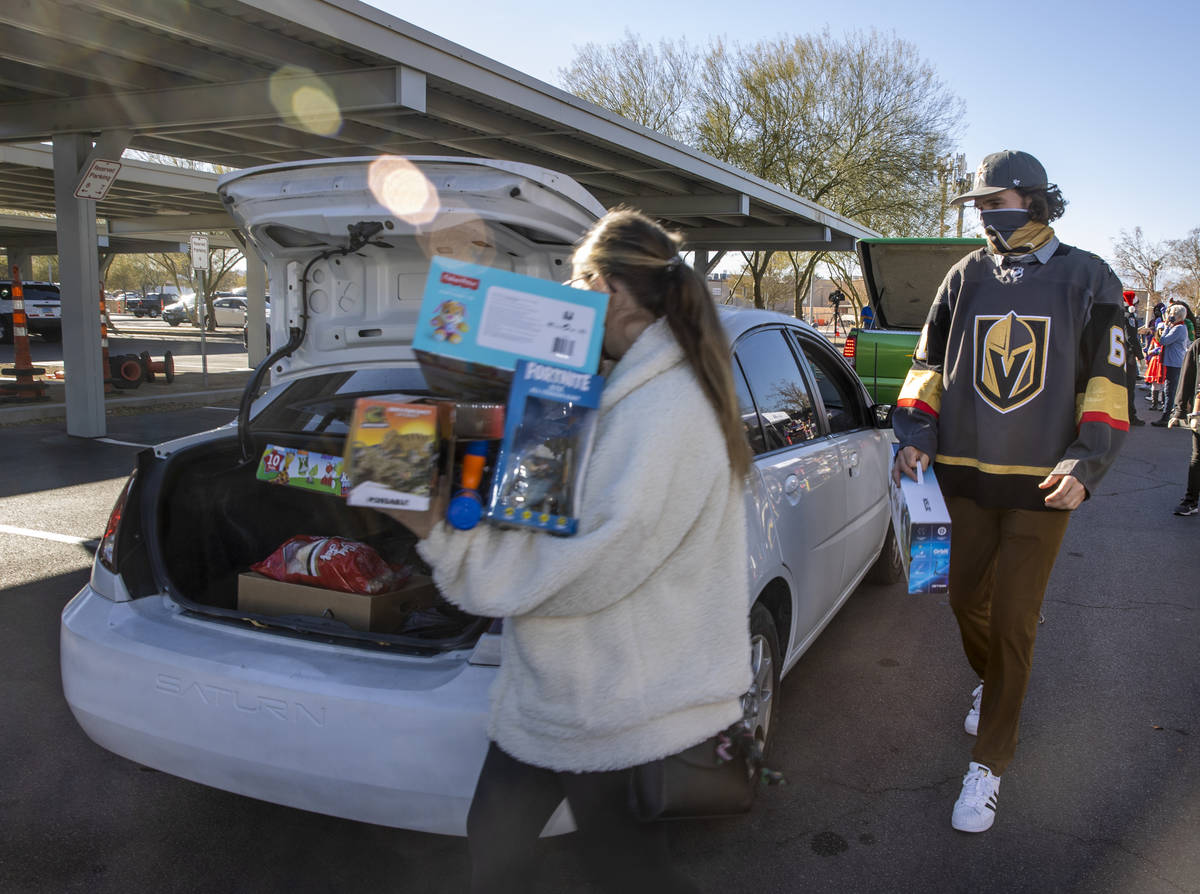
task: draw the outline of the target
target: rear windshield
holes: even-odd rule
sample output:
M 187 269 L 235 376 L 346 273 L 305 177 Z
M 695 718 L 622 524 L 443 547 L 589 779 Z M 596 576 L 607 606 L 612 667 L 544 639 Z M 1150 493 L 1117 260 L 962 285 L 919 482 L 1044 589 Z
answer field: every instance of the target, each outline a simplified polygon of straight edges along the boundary
M 396 368 L 321 374 L 302 378 L 292 383 L 252 419 L 251 428 L 256 432 L 276 432 L 344 435 L 348 432 L 355 401 L 359 396 L 395 394 L 414 399 L 430 396 L 419 368 L 412 366 Z
M 872 292 L 880 324 L 887 328 L 917 330 L 922 328 L 939 287 L 946 274 L 955 263 L 984 244 L 982 240 L 931 240 L 917 241 L 864 240 L 860 247 L 860 256 L 866 259 L 868 287 Z

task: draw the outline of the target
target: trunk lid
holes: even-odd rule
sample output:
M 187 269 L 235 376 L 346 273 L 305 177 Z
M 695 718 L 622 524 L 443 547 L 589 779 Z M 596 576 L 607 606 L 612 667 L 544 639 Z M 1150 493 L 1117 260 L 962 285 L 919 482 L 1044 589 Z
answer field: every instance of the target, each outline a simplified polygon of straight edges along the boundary
M 987 244 L 985 240 L 978 238 L 873 238 L 858 240 L 857 247 L 863 276 L 871 305 L 875 308 L 878 328 L 920 330 L 923 326 L 937 290 L 950 267 L 966 255 Z
M 572 178 L 530 165 L 477 159 L 387 156 L 278 164 L 224 175 L 217 193 L 267 265 L 272 310 L 271 344 L 285 345 L 293 331 L 304 334 L 298 348 L 272 364 L 272 382 L 276 384 L 317 371 L 354 370 L 412 359 L 411 344 L 430 260 L 440 255 L 557 281 L 567 280 L 572 246 L 605 208 Z

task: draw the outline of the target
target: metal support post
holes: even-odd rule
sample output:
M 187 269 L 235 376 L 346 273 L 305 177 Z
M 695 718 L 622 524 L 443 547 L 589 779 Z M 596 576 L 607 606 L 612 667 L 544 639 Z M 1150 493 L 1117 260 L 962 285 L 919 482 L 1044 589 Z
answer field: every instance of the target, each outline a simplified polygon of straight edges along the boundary
M 97 236 L 94 200 L 76 198 L 75 192 L 85 161 L 92 149 L 91 141 L 83 135 L 67 134 L 53 137 L 55 201 L 60 269 L 62 328 L 67 434 L 79 437 L 100 437 L 106 434 L 104 383 L 107 373 L 102 368 L 101 346 L 97 337 L 100 329 Z

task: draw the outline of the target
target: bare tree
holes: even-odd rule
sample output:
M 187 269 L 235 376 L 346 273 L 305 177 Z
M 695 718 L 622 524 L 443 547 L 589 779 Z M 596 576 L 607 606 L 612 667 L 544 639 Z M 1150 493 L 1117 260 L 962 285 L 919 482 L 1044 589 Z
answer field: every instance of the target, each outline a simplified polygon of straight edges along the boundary
M 698 59 L 697 53 L 684 41 L 660 41 L 657 47 L 626 30 L 623 40 L 604 46 L 592 43 L 576 48 L 576 57 L 568 67 L 558 70 L 561 83 L 574 94 L 646 127 L 680 140 L 686 140 L 692 131 L 690 100 Z
M 606 49 L 588 44 L 562 76 L 568 89 L 647 126 L 655 126 L 709 154 L 887 234 L 936 235 L 940 227 L 939 161 L 951 151 L 964 108 L 908 42 L 871 31 L 836 39 L 826 32 L 741 45 L 715 40 L 701 53 L 681 42 L 669 45 L 659 68 L 651 64 L 652 47 L 632 35 Z M 753 282 L 755 306 L 764 307 L 773 259 L 770 252 L 744 254 L 746 272 Z M 793 309 L 824 252 L 796 262 L 792 298 Z
M 1168 263 L 1182 275 L 1173 284 L 1173 290 L 1176 296 L 1187 300 L 1195 310 L 1200 310 L 1200 228 L 1192 228 L 1184 238 L 1169 241 Z
M 1170 250 L 1168 244 L 1161 242 L 1150 242 L 1146 239 L 1140 226 L 1136 226 L 1132 234 L 1121 229 L 1119 238 L 1113 240 L 1113 256 L 1119 272 L 1131 278 L 1139 288 L 1144 289 L 1153 295 L 1159 292 L 1159 278 L 1167 267 Z
M 215 317 L 213 302 L 216 292 L 220 290 L 223 283 L 244 256 L 240 250 L 224 248 L 219 248 L 209 251 L 209 263 L 203 285 L 203 299 L 205 303 L 205 315 L 208 331 L 215 331 Z M 178 253 L 163 253 L 150 256 L 153 262 L 163 274 L 170 277 L 177 290 L 182 291 L 185 284 L 198 295 L 201 291 L 201 284 L 196 272 L 191 268 L 189 255 Z

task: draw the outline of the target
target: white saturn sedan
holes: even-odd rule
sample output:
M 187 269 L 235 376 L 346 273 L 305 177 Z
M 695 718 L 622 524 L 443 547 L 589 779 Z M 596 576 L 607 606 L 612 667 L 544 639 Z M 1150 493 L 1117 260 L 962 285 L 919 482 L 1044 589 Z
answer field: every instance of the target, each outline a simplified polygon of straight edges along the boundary
M 96 743 L 132 761 L 230 792 L 331 815 L 415 830 L 460 835 L 484 754 L 488 693 L 499 655 L 495 622 L 467 614 L 440 600 L 387 631 L 361 632 L 329 617 L 262 615 L 238 609 L 238 575 L 295 534 L 337 535 L 366 542 L 392 562 L 419 562 L 409 533 L 386 517 L 333 496 L 256 480 L 257 461 L 267 443 L 340 456 L 356 396 L 427 392 L 410 346 L 430 256 L 446 256 L 558 281 L 567 279 L 572 244 L 605 209 L 573 179 L 537 167 L 497 161 L 386 157 L 282 164 L 227 174 L 218 185 L 221 198 L 270 268 L 273 352 L 260 369 L 272 382 L 259 398 L 259 375 L 250 383 L 238 423 L 145 450 L 113 510 L 87 586 L 65 607 L 61 626 L 61 667 L 65 696 L 79 724 Z M 867 393 L 840 355 L 811 327 L 783 314 L 737 309 L 724 311 L 748 439 L 756 456 L 748 499 L 753 685 L 746 697 L 762 740 L 771 740 L 780 681 L 864 578 L 897 581 L 901 566 L 889 518 L 887 408 L 871 406 Z M 569 811 L 559 810 L 546 832 L 570 829 Z

